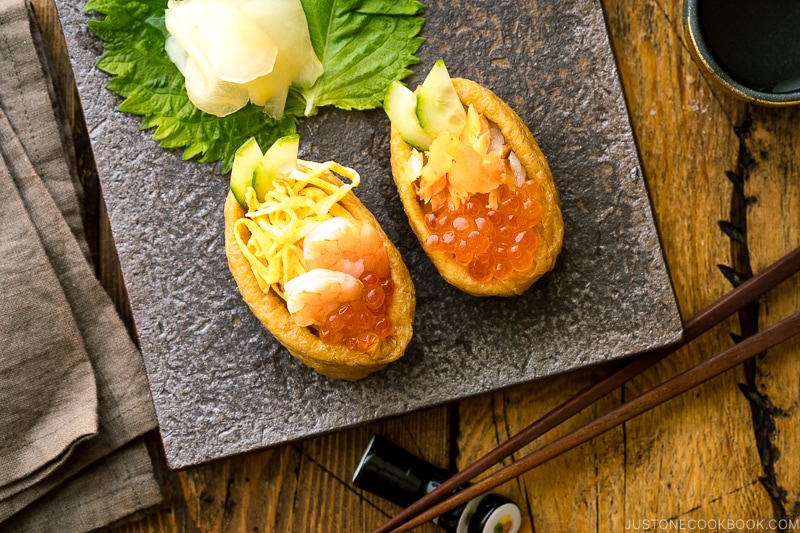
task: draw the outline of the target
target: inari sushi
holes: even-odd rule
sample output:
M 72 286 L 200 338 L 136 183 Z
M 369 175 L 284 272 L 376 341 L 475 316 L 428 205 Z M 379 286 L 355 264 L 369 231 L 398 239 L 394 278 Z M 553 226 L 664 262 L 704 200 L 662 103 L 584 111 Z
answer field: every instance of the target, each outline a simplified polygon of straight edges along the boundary
M 371 213 L 351 191 L 360 181 L 355 171 L 331 162 L 321 164 L 297 159 L 298 137 L 279 139 L 264 155 L 253 138 L 240 148 L 235 159 L 231 179 L 231 190 L 225 202 L 225 246 L 229 267 L 244 300 L 258 319 L 292 355 L 321 374 L 337 379 L 358 380 L 385 367 L 402 356 L 411 337 L 415 308 L 414 286 L 402 258 Z M 350 179 L 352 183 L 344 184 L 336 174 Z
M 426 253 L 446 281 L 465 292 L 475 296 L 512 296 L 521 294 L 553 267 L 562 247 L 564 228 L 558 192 L 548 163 L 530 131 L 515 112 L 493 92 L 470 80 L 451 78 L 440 59 L 415 92 L 396 81 L 387 92 L 384 107 L 391 121 L 391 162 L 393 177 L 410 224 Z

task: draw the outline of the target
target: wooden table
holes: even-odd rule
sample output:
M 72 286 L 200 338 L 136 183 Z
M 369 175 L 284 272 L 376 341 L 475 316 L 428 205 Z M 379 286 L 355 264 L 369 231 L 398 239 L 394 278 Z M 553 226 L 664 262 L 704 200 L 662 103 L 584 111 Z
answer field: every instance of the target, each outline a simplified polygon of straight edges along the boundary
M 800 244 L 800 106 L 780 109 L 753 106 L 730 97 L 711 84 L 691 61 L 681 27 L 681 1 L 602 0 L 655 217 L 683 319 L 687 319 L 731 289 L 733 282 L 760 270 Z M 684 395 L 665 404 L 498 488 L 523 507 L 524 531 L 559 532 L 646 530 L 701 530 L 716 523 L 722 531 L 800 529 L 800 341 L 796 338 Z M 398 507 L 354 487 L 349 481 L 360 457 L 351 451 L 363 449 L 371 435 L 377 432 L 438 466 L 456 469 L 470 463 L 603 374 L 607 369 L 591 368 L 346 431 L 178 472 L 165 472 L 165 505 L 146 517 L 113 529 L 122 532 L 264 532 L 367 532 L 397 512 Z M 603 413 L 732 344 L 731 335 L 750 335 L 800 308 L 800 277 L 796 276 L 737 316 L 733 317 L 523 451 L 528 451 Z M 83 157 L 87 229 L 94 250 L 98 275 L 130 323 L 125 293 L 91 158 Z M 62 87 L 72 87 L 71 74 L 51 0 L 33 1 L 48 35 Z M 75 90 L 66 90 L 65 98 L 79 141 L 86 132 Z M 440 531 L 428 524 L 419 531 Z

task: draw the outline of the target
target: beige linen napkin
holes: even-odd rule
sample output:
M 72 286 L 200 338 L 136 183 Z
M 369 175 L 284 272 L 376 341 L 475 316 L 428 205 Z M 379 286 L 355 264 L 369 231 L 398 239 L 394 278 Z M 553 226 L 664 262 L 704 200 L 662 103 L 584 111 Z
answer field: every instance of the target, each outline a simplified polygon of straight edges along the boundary
M 56 273 L 50 263 L 5 163 L 0 165 L 0 189 L 4 203 L 1 215 L 3 238 L 0 244 L 0 384 L 0 429 L 0 499 L 28 487 L 63 462 L 77 443 L 97 432 L 97 397 L 93 370 L 80 333 Z M 0 5 L 0 60 L 0 106 L 17 118 L 16 130 L 22 134 L 15 143 L 24 142 L 35 156 L 41 175 L 50 176 L 51 189 L 72 221 L 71 232 L 83 241 L 74 182 L 70 177 L 64 157 L 57 157 L 61 149 L 54 113 L 41 64 L 35 52 L 28 11 L 22 2 L 7 2 Z M 22 38 L 26 52 L 16 52 Z
M 22 490 L 46 475 L 63 462 L 76 445 L 97 432 L 97 396 L 93 370 L 79 330 L 57 276 L 50 263 L 4 161 L 0 159 L 0 195 L 3 199 L 3 206 L 0 210 L 0 226 L 4 234 L 0 247 L 0 393 L 0 497 Z
M 108 525 L 111 521 L 151 507 L 159 502 L 152 497 L 161 490 L 153 474 L 152 464 L 144 443 L 139 440 L 87 468 L 71 482 L 62 484 L 49 493 L 47 497 L 26 508 L 6 522 L 0 524 L 0 530 L 4 533 L 61 533 L 93 530 Z
M 77 177 L 73 159 L 74 149 L 64 114 L 55 99 L 53 78 L 41 32 L 30 4 L 23 0 L 3 0 L 0 4 L 0 64 L 2 105 L 16 134 L 33 164 L 38 175 L 42 177 L 49 192 L 87 257 L 88 251 L 83 233 L 80 205 L 83 193 Z
M 53 107 L 60 102 L 54 98 L 32 11 L 24 0 L 4 0 L 0 5 L 0 193 L 5 201 L 0 222 L 0 363 L 0 531 L 89 531 L 161 502 L 155 467 L 141 436 L 157 426 L 141 357 L 87 260 L 78 201 L 81 193 L 64 150 L 71 148 Z M 14 465 L 9 472 L 3 466 Z
M 0 109 L 0 153 L 21 197 L 59 282 L 56 288 L 63 290 L 93 366 L 99 395 L 100 433 L 82 447 L 80 457 L 74 458 L 85 464 L 110 452 L 136 437 L 155 427 L 155 418 L 140 354 L 127 333 L 110 299 L 100 285 L 56 206 L 13 133 L 4 113 Z M 0 501 L 0 520 L 6 517 L 13 501 L 21 499 L 20 495 Z M 35 338 L 40 330 L 36 324 L 28 324 L 25 330 L 30 338 Z M 15 240 L 14 236 L 5 235 L 4 241 Z M 0 488 L 0 497 L 9 496 L 4 490 Z

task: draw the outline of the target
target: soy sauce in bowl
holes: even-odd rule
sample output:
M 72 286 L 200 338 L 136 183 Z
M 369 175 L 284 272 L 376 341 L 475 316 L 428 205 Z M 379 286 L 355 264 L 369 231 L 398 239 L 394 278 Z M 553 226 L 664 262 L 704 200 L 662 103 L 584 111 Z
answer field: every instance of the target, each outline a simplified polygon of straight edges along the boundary
M 800 0 L 685 0 L 684 5 L 684 27 L 690 49 L 701 67 L 724 87 L 740 97 L 758 103 L 777 105 L 800 103 Z

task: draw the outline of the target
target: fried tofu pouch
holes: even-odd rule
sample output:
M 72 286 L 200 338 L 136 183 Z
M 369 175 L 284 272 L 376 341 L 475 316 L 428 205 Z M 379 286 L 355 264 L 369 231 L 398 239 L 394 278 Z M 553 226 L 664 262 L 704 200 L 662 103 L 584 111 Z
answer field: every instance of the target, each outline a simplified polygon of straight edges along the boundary
M 248 261 L 240 249 L 235 236 L 234 224 L 236 220 L 245 216 L 245 212 L 230 192 L 224 205 L 225 231 L 225 246 L 228 264 L 242 297 L 256 317 L 294 357 L 323 375 L 336 379 L 353 381 L 361 379 L 385 367 L 402 356 L 411 337 L 416 304 L 414 287 L 407 268 L 400 254 L 386 235 L 373 215 L 351 191 L 338 203 L 357 220 L 370 224 L 377 230 L 383 238 L 389 258 L 391 276 L 395 286 L 393 297 L 388 313 L 394 324 L 394 331 L 390 336 L 382 340 L 373 352 L 356 353 L 341 345 L 334 345 L 324 342 L 309 328 L 296 325 L 290 315 L 284 300 L 273 291 L 265 292 L 261 290 Z M 342 182 L 329 172 L 323 175 L 326 180 L 341 187 Z
M 427 254 L 443 278 L 452 285 L 469 294 L 476 296 L 512 296 L 521 294 L 553 267 L 562 247 L 564 228 L 559 196 L 547 161 L 529 129 L 512 109 L 494 93 L 475 82 L 455 77 L 452 82 L 461 101 L 466 106 L 473 105 L 476 111 L 498 126 L 511 148 L 515 152 L 527 174 L 527 178 L 538 182 L 544 190 L 545 200 L 543 205 L 542 224 L 538 235 L 540 244 L 534 256 L 534 263 L 529 271 L 514 272 L 509 279 L 478 282 L 469 275 L 466 267 L 458 264 L 452 254 L 438 250 L 426 250 Z M 391 163 L 394 180 L 411 226 L 421 244 L 432 234 L 425 224 L 423 208 L 413 185 L 398 178 L 403 175 L 403 168 L 410 157 L 412 149 L 393 126 L 391 136 Z

